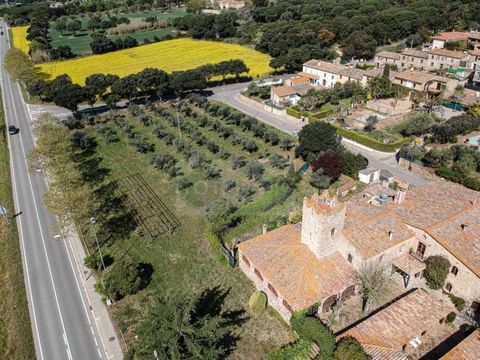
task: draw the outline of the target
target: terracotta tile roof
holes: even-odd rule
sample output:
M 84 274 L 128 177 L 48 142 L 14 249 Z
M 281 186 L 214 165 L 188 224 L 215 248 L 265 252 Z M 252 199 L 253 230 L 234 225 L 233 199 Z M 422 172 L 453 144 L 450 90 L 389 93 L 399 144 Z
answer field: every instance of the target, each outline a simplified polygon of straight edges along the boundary
M 384 212 L 363 222 L 358 223 L 344 231 L 344 236 L 360 253 L 364 259 L 367 259 L 380 254 L 391 247 L 414 237 L 414 233 L 412 232 L 390 212 Z M 347 216 L 349 215 L 347 211 Z
M 295 89 L 291 86 L 287 86 L 285 85 L 281 86 L 272 87 L 271 90 L 271 91 L 279 97 L 283 97 L 296 94 L 296 93 Z
M 447 83 L 450 79 L 433 74 L 425 72 L 413 70 L 405 70 L 395 74 L 395 78 L 409 81 L 424 85 L 430 81 L 436 81 L 444 83 Z
M 382 76 L 384 71 L 383 67 L 379 67 L 381 68 L 375 68 L 367 70 L 364 71 L 364 75 L 370 78 L 380 76 Z
M 393 52 L 387 51 L 381 51 L 374 56 L 379 57 L 381 57 L 390 59 L 399 60 L 401 59 L 401 54 Z
M 467 209 L 466 209 L 441 222 L 426 229 L 430 235 L 434 238 L 478 276 L 480 276 L 480 204 L 470 205 Z
M 476 49 L 474 50 L 473 50 L 469 53 L 473 56 L 480 56 L 480 49 Z
M 300 72 L 299 75 L 303 77 L 305 77 L 309 79 L 319 79 L 319 76 L 316 75 L 303 72 Z
M 480 32 L 472 32 L 468 33 L 468 39 L 471 40 L 478 40 L 476 41 L 480 40 Z
M 440 359 L 442 360 L 478 360 L 480 352 L 480 330 L 477 329 L 471 334 L 451 350 Z
M 462 52 L 458 51 L 454 51 L 446 49 L 441 48 L 437 48 L 430 51 L 430 54 L 458 59 L 463 59 L 466 55 Z
M 421 271 L 425 270 L 426 264 L 420 261 L 409 253 L 404 253 L 393 260 L 392 264 L 407 274 L 412 275 L 419 273 Z
M 322 71 L 334 74 L 336 74 L 340 75 L 344 67 L 344 66 L 339 65 L 319 60 L 313 59 L 312 59 L 302 65 L 309 67 Z
M 469 33 L 465 32 L 458 32 L 454 31 L 452 32 L 442 32 L 432 37 L 432 40 L 455 41 L 462 40 L 467 40 L 469 35 Z
M 397 350 L 389 348 L 382 347 L 371 345 L 363 345 L 365 352 L 369 355 L 371 360 L 408 360 L 408 358 L 403 354 L 401 350 Z
M 337 252 L 318 260 L 308 247 L 300 242 L 301 224 L 284 226 L 244 242 L 238 245 L 239 250 L 262 275 L 290 305 L 294 311 L 303 309 L 334 294 L 338 294 L 348 287 L 356 283 L 356 274 L 348 262 Z
M 420 335 L 425 330 L 430 331 L 432 328 L 440 326 L 439 320 L 443 318 L 453 310 L 453 306 L 447 300 L 441 301 L 429 294 L 426 290 L 421 289 L 417 289 L 373 315 L 346 332 L 341 336 L 352 336 L 358 340 L 363 346 L 367 353 L 370 355 L 369 351 L 373 352 L 374 359 L 399 359 L 394 356 L 395 352 L 401 351 L 403 345 L 407 345 L 411 340 Z M 381 357 L 378 352 L 388 354 L 387 357 Z
M 362 79 L 364 74 L 364 70 L 351 67 L 343 67 L 343 68 L 340 73 L 340 75 L 348 77 L 352 79 L 360 80 Z
M 407 56 L 411 56 L 420 58 L 427 59 L 428 57 L 428 52 L 408 48 L 404 50 L 402 54 Z
M 308 84 L 310 82 L 308 77 L 304 76 L 297 76 L 299 77 L 294 77 L 287 80 L 291 83 L 292 87 L 293 86 L 306 83 Z

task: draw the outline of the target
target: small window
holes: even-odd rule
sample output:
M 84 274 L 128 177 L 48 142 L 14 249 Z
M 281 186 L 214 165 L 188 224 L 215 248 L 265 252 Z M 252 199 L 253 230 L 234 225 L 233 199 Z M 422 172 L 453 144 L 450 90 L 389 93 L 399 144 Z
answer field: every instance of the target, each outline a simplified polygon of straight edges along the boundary
M 293 310 L 286 300 L 283 300 L 283 304 L 286 309 L 291 313 L 293 313 Z
M 331 231 L 331 236 L 335 235 L 336 230 L 334 227 Z
M 422 332 L 421 335 L 422 337 L 426 335 L 426 330 Z
M 457 276 L 458 272 L 458 268 L 456 266 L 452 266 L 451 271 L 452 274 L 456 276 Z
M 263 277 L 260 272 L 256 269 L 255 268 L 254 272 L 260 280 L 263 280 Z
M 353 259 L 353 256 L 350 254 L 349 253 L 347 259 L 349 263 L 352 263 Z
M 246 255 L 242 255 L 242 260 L 249 268 L 250 266 L 250 264 L 248 260 L 245 256 Z
M 275 290 L 271 284 L 268 284 L 268 288 L 269 290 L 276 299 L 278 296 L 277 291 Z
M 406 343 L 405 345 L 402 346 L 402 350 L 404 353 L 407 347 Z
M 446 283 L 445 287 L 446 291 L 451 292 L 453 287 L 451 283 Z

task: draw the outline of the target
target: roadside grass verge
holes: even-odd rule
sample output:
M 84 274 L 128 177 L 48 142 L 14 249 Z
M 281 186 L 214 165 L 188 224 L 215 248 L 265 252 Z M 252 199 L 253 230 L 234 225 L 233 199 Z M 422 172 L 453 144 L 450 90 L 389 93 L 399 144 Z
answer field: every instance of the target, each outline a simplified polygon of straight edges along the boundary
M 9 155 L 6 136 L 3 108 L 0 107 L 0 205 L 8 209 L 8 223 L 0 217 L 0 350 L 0 358 L 10 360 L 35 359 L 35 354 L 24 281 L 21 254 L 16 224 L 13 218 L 14 210 L 9 163 Z

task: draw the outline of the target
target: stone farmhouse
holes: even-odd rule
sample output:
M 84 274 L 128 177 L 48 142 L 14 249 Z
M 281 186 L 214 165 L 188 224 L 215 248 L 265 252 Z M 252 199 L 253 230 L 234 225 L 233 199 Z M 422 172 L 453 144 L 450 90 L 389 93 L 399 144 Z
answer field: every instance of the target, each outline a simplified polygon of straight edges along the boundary
M 460 83 L 458 80 L 433 74 L 431 73 L 414 70 L 405 70 L 398 73 L 394 73 L 392 83 L 396 84 L 415 91 L 439 95 L 442 91 L 447 95 L 453 95 L 455 89 Z
M 454 31 L 452 32 L 442 32 L 432 37 L 432 49 L 439 49 L 444 48 L 446 43 L 448 42 L 465 41 L 469 41 L 475 49 L 476 48 L 480 47 L 480 32 L 458 32 Z
M 415 289 L 390 305 L 374 314 L 339 336 L 339 338 L 350 336 L 358 340 L 372 360 L 407 360 L 409 351 L 420 345 L 426 338 L 444 323 L 446 316 L 455 309 L 447 298 L 443 301 L 439 300 L 423 289 Z
M 331 63 L 314 59 L 313 59 L 303 64 L 303 70 L 299 75 L 309 78 L 311 85 L 324 87 L 325 88 L 331 88 L 337 83 L 344 83 L 348 81 L 352 81 L 361 82 L 363 77 L 363 70 L 352 67 L 349 67 L 338 64 Z
M 319 304 L 319 311 L 326 312 L 331 311 L 339 300 L 345 300 L 356 293 L 356 272 L 368 263 L 381 263 L 388 267 L 407 287 L 424 285 L 423 272 L 426 267 L 425 260 L 430 255 L 442 255 L 450 261 L 451 267 L 444 290 L 465 298 L 473 309 L 480 309 L 480 248 L 479 244 L 480 222 L 480 194 L 459 185 L 444 181 L 436 181 L 408 190 L 400 186 L 395 192 L 379 183 L 371 185 L 345 203 L 325 193 L 304 199 L 302 223 L 284 226 L 238 244 L 239 265 L 242 270 L 254 283 L 257 289 L 267 294 L 270 305 L 276 309 L 285 320 L 289 319 L 293 311 L 302 310 L 314 304 Z
M 441 360 L 477 360 L 480 355 L 480 330 L 477 329 L 461 342 L 441 358 Z

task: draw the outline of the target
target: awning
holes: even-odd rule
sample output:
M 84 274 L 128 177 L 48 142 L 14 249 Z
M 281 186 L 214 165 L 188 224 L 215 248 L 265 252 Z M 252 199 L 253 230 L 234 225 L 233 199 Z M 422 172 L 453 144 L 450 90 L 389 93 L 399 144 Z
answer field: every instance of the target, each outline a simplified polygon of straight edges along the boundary
M 422 262 L 409 253 L 408 253 L 398 256 L 400 257 L 395 258 L 393 262 L 393 266 L 394 266 L 406 274 L 413 275 L 425 270 L 426 266 L 424 262 Z

